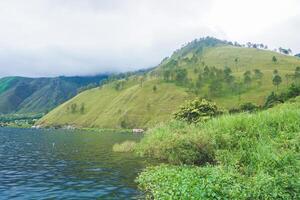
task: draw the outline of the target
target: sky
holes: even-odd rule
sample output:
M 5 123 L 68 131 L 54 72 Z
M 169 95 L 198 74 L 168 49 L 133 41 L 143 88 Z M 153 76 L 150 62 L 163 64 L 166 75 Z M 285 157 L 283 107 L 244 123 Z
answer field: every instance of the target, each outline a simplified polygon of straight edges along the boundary
M 291 48 L 295 54 L 300 52 L 300 0 L 294 0 L 145 0 L 11 0 L 0 0 L 0 77 L 7 76 L 28 76 L 33 77 L 67 75 L 90 75 L 108 72 L 120 72 L 129 71 L 156 66 L 161 60 L 186 43 L 196 38 L 210 36 L 242 43 L 251 42 L 267 44 L 271 48 Z

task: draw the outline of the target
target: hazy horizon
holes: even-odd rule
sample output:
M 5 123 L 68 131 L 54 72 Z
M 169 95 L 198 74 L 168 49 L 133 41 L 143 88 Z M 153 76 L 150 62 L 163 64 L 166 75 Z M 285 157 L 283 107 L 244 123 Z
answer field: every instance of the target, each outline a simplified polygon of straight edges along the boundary
M 300 45 L 297 34 L 300 29 L 300 3 L 296 0 L 267 0 L 263 1 L 255 0 L 248 0 L 244 1 L 232 0 L 225 1 L 217 0 L 210 1 L 204 0 L 166 1 L 128 0 L 31 0 L 24 1 L 18 0 L 0 1 L 0 77 L 9 76 L 50 77 L 57 76 L 91 75 L 112 72 L 120 72 L 131 71 L 156 66 L 164 57 L 168 56 L 182 45 L 197 38 L 208 36 L 241 43 L 253 42 L 267 44 L 271 50 L 280 47 L 293 49 L 293 54 L 300 53 Z

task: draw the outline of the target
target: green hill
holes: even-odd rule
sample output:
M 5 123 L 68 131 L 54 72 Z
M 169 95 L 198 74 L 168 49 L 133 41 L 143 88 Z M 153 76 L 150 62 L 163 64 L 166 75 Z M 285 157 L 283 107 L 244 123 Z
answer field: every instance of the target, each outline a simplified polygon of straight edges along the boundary
M 80 127 L 118 128 L 149 127 L 160 122 L 168 120 L 174 111 L 186 100 L 199 96 L 214 100 L 220 105 L 228 109 L 236 107 L 245 102 L 251 102 L 262 105 L 266 97 L 272 91 L 278 91 L 286 89 L 291 82 L 298 82 L 300 71 L 295 72 L 296 67 L 300 66 L 300 59 L 294 56 L 283 55 L 272 51 L 252 48 L 245 48 L 225 41 L 221 41 L 213 38 L 206 38 L 191 42 L 182 48 L 175 51 L 171 57 L 163 60 L 157 67 L 143 75 L 135 75 L 126 77 L 122 80 L 112 81 L 102 87 L 83 92 L 75 97 L 56 108 L 37 123 L 44 126 L 53 126 L 72 125 Z M 278 88 L 273 83 L 273 77 L 280 76 L 281 80 L 278 81 Z
M 45 78 L 37 78 L 15 77 L 7 77 L 0 79 L 0 114 L 17 113 L 42 113 L 52 109 L 58 105 L 73 97 L 77 94 L 77 90 L 90 84 L 97 84 L 108 76 L 105 75 L 98 75 L 100 76 L 82 77 L 67 77 Z

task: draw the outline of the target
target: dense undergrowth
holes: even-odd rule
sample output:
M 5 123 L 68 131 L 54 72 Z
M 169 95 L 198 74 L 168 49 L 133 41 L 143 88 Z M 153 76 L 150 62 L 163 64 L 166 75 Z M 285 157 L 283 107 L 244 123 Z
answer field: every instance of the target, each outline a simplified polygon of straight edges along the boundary
M 300 199 L 300 151 L 300 98 L 293 103 L 287 103 L 265 111 L 254 113 L 245 113 L 233 115 L 225 115 L 197 125 L 176 121 L 161 125 L 151 130 L 140 143 L 136 146 L 136 150 L 140 155 L 153 157 L 167 161 L 171 165 L 163 165 L 146 169 L 137 179 L 140 187 L 150 198 L 159 199 Z

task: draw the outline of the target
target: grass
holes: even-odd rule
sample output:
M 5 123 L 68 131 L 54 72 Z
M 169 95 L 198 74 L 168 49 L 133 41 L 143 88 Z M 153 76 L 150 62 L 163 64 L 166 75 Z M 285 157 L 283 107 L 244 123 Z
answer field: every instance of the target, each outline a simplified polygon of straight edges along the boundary
M 149 198 L 160 199 L 300 199 L 300 125 L 299 121 L 300 115 L 300 97 L 293 103 L 287 103 L 268 110 L 252 114 L 246 113 L 219 117 L 202 124 L 192 125 L 174 121 L 157 127 L 151 130 L 136 147 L 137 151 L 140 155 L 162 159 L 173 165 L 163 165 L 146 169 L 137 179 L 140 188 L 146 192 Z
M 80 127 L 103 128 L 144 128 L 151 127 L 160 122 L 164 122 L 170 120 L 172 114 L 184 101 L 195 97 L 195 94 L 188 93 L 187 88 L 181 87 L 173 83 L 167 83 L 162 81 L 159 77 L 151 76 L 149 71 L 141 88 L 139 76 L 131 76 L 125 83 L 125 87 L 117 91 L 114 87 L 115 82 L 108 84 L 101 88 L 89 90 L 79 94 L 74 98 L 58 107 L 52 111 L 38 122 L 40 124 L 44 126 L 50 126 L 71 124 Z M 251 102 L 262 105 L 266 97 L 271 91 L 276 90 L 272 83 L 272 78 L 273 70 L 277 69 L 283 80 L 277 92 L 285 90 L 288 86 L 285 82 L 285 74 L 294 72 L 295 68 L 300 65 L 300 59 L 296 57 L 282 55 L 272 51 L 247 48 L 240 48 L 232 46 L 218 46 L 204 49 L 202 53 L 197 55 L 199 59 L 198 63 L 190 64 L 183 61 L 184 57 L 179 59 L 179 68 L 185 68 L 189 70 L 189 79 L 195 79 L 196 75 L 192 72 L 195 68 L 199 69 L 203 68 L 202 61 L 211 67 L 223 68 L 228 65 L 233 71 L 234 76 L 239 77 L 247 70 L 260 69 L 264 74 L 261 87 L 254 82 L 249 90 L 240 96 L 231 94 L 226 94 L 211 99 L 221 106 L 228 109 L 235 107 L 243 103 Z M 75 103 L 78 105 L 85 104 L 85 114 L 67 112 L 67 107 Z M 207 95 L 207 88 L 204 88 L 199 95 L 203 97 Z M 163 69 L 163 65 L 159 65 L 153 72 L 159 72 Z M 277 64 L 272 62 L 272 57 L 275 55 L 278 60 Z M 237 66 L 234 61 L 238 57 L 239 59 Z M 154 84 L 157 88 L 157 92 L 153 91 Z M 185 57 L 190 57 L 192 53 L 188 53 Z
M 116 91 L 113 86 L 113 84 L 105 85 L 106 87 L 89 90 L 80 94 L 70 101 L 63 104 L 43 118 L 38 123 L 52 126 L 59 124 L 74 124 L 80 127 L 109 128 L 122 128 L 122 122 L 125 123 L 124 128 L 143 128 L 152 126 L 162 121 L 168 120 L 174 109 L 177 109 L 188 97 L 188 95 L 183 88 L 179 88 L 172 84 L 166 83 L 162 83 L 158 80 L 148 80 L 142 87 L 138 84 L 135 84 L 136 80 L 132 80 L 127 83 L 126 88 L 120 91 Z M 75 101 L 79 106 L 81 103 L 85 103 L 86 110 L 84 114 L 67 112 L 67 107 Z M 158 85 L 157 91 L 155 93 L 152 89 L 153 85 Z
M 114 144 L 113 149 L 114 152 L 133 152 L 136 144 L 136 142 L 132 141 L 126 141 L 122 143 L 118 143 Z

